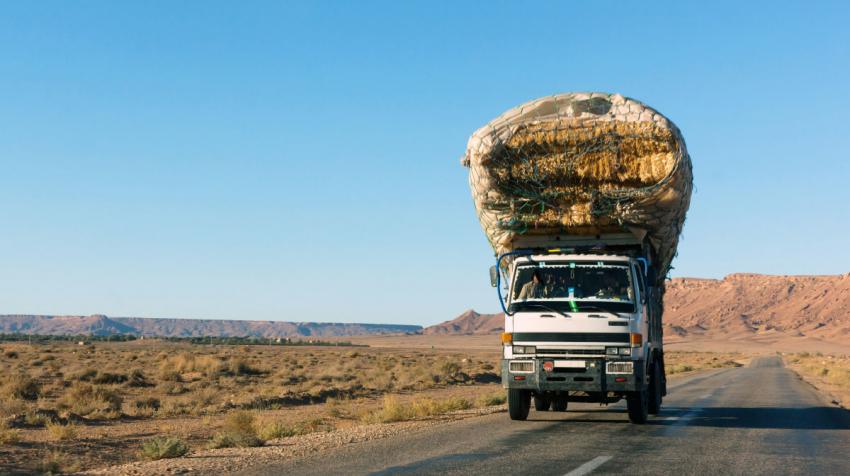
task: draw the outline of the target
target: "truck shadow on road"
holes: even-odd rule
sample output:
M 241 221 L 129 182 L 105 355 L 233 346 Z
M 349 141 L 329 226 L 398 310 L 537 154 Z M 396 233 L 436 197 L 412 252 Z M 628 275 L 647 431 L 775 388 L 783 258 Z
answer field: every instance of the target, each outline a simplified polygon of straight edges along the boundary
M 675 421 L 650 419 L 649 423 L 657 425 L 685 425 L 691 427 L 744 428 L 757 429 L 840 430 L 850 430 L 850 411 L 837 407 L 772 408 L 722 407 L 712 407 L 693 412 L 683 420 Z
M 700 427 L 765 429 L 832 430 L 850 430 L 850 411 L 839 407 L 824 407 L 781 408 L 731 407 L 721 407 L 703 408 L 698 410 L 665 408 L 660 417 L 650 417 L 647 426 L 677 426 Z M 562 421 L 566 423 L 611 424 L 626 425 L 630 424 L 625 411 L 614 409 L 576 413 L 563 419 L 541 418 L 533 413 L 527 421 L 542 422 L 553 422 Z

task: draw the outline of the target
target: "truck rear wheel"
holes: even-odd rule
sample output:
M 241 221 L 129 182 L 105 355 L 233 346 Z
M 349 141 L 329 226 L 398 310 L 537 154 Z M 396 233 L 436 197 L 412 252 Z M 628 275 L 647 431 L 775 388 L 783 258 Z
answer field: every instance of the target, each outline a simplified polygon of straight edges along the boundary
M 547 396 L 538 394 L 534 396 L 534 406 L 536 411 L 548 411 L 550 406 L 551 398 Z
M 662 383 L 661 368 L 658 360 L 656 358 L 651 366 L 651 370 L 649 386 L 649 390 L 648 413 L 650 414 L 657 415 L 660 411 L 662 400 L 663 389 L 662 388 Z
M 511 420 L 526 420 L 530 411 L 531 397 L 531 393 L 529 390 L 513 389 L 508 389 L 508 401 L 509 413 Z
M 640 391 L 630 393 L 627 397 L 627 407 L 630 421 L 635 424 L 642 424 L 646 422 L 648 417 L 649 397 L 647 388 Z
M 552 410 L 558 412 L 563 412 L 567 410 L 568 404 L 568 399 L 567 395 L 557 395 L 552 398 Z

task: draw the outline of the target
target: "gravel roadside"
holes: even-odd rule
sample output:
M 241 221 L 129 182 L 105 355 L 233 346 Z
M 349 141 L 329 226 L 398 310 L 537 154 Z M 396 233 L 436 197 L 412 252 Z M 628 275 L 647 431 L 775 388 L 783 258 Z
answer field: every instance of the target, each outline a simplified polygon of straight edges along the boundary
M 198 451 L 181 458 L 144 462 L 139 462 L 87 471 L 79 474 L 133 476 L 167 474 L 204 474 L 227 473 L 246 469 L 252 466 L 272 463 L 313 454 L 344 446 L 416 431 L 425 431 L 434 427 L 473 417 L 506 411 L 506 405 L 488 407 L 455 412 L 431 418 L 395 423 L 361 425 L 337 430 L 278 439 L 267 442 L 265 446 L 252 448 L 230 448 Z

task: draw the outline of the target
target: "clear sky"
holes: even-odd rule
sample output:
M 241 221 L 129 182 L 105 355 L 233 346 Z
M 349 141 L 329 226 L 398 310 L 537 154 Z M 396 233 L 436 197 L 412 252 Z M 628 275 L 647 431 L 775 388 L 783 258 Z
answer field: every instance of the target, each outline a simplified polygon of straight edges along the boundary
M 728 273 L 833 274 L 850 272 L 850 10 L 848 2 L 555 2 L 535 5 L 513 2 L 162 2 L 20 1 L 0 5 L 0 313 L 84 314 L 430 324 L 451 318 L 468 307 L 492 312 L 499 308 L 486 274 L 493 255 L 477 222 L 460 157 L 471 132 L 505 110 L 533 98 L 568 91 L 616 91 L 648 103 L 675 121 L 685 135 L 694 164 L 696 188 L 673 276 L 721 277 Z

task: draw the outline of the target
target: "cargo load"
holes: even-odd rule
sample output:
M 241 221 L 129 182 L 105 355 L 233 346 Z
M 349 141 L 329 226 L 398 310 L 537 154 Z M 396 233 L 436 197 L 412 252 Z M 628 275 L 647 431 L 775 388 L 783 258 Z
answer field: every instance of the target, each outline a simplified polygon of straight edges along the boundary
M 677 248 L 692 190 L 692 165 L 681 132 L 670 120 L 646 105 L 618 94 L 594 93 L 567 93 L 530 101 L 506 112 L 472 134 L 462 161 L 469 170 L 469 182 L 480 223 L 496 255 L 514 250 L 518 237 L 532 235 L 593 235 L 628 232 L 645 237 L 654 250 L 659 281 L 666 277 Z

